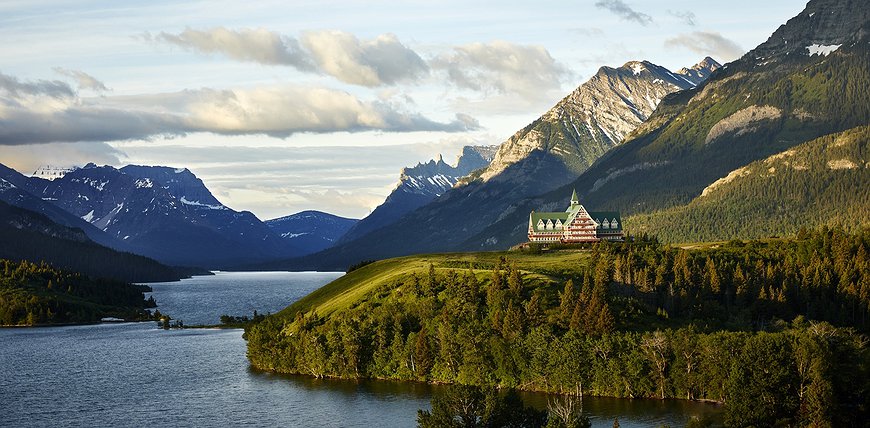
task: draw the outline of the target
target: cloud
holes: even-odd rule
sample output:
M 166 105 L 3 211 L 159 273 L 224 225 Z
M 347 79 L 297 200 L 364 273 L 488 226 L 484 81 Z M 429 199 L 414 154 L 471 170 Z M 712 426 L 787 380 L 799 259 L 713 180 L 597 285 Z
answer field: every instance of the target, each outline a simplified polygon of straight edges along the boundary
M 75 79 L 80 90 L 81 89 L 88 89 L 97 92 L 105 92 L 109 90 L 102 81 L 84 72 L 77 70 L 72 70 L 54 66 L 53 71 L 59 74 Z
M 41 80 L 34 82 L 22 82 L 17 78 L 0 73 L 0 91 L 9 97 L 20 98 L 34 96 L 46 96 L 57 99 L 69 98 L 74 96 L 75 92 L 67 83 L 56 80 L 53 81 Z
M 338 31 L 313 31 L 303 33 L 301 42 L 311 55 L 320 70 L 344 82 L 369 87 L 394 84 L 403 81 L 413 81 L 428 73 L 428 66 L 416 52 L 402 44 L 394 34 L 381 35 L 371 40 L 361 40 L 349 33 Z
M 633 21 L 641 25 L 646 26 L 652 23 L 653 21 L 652 17 L 644 13 L 638 12 L 633 9 L 621 0 L 598 0 L 595 4 L 596 7 L 606 9 L 610 11 L 625 20 L 629 21 Z
M 304 72 L 316 72 L 330 75 L 343 82 L 368 87 L 391 85 L 405 81 L 413 81 L 428 73 L 428 66 L 416 52 L 402 44 L 394 34 L 384 34 L 370 40 L 362 40 L 349 33 L 338 31 L 311 31 L 303 33 L 300 40 L 265 29 L 252 29 L 232 30 L 222 27 L 206 30 L 187 29 L 178 34 L 162 32 L 153 38 L 146 34 L 146 38 L 168 43 L 190 50 L 203 53 L 219 53 L 235 60 L 253 62 L 269 65 L 289 66 Z
M 61 167 L 81 166 L 89 162 L 116 165 L 120 163 L 125 154 L 106 143 L 53 143 L 34 145 L 0 145 L 0 158 L 4 164 L 26 174 L 31 173 L 41 166 L 48 164 Z
M 459 132 L 478 128 L 477 120 L 459 113 L 451 122 L 438 122 L 404 109 L 402 102 L 386 100 L 364 101 L 346 92 L 317 87 L 273 86 L 226 90 L 206 88 L 161 94 L 88 98 L 80 98 L 66 83 L 51 81 L 22 82 L 15 78 L 0 73 L 0 145 L 59 142 L 131 140 L 203 132 L 230 135 L 249 135 L 262 134 L 283 138 L 295 133 L 355 132 L 373 130 L 391 132 L 432 131 Z
M 674 48 L 679 47 L 686 48 L 700 55 L 711 56 L 722 59 L 727 62 L 739 58 L 745 51 L 737 43 L 724 37 L 720 34 L 715 32 L 693 32 L 676 36 L 665 41 L 665 47 Z
M 684 12 L 668 10 L 669 14 L 679 19 L 689 26 L 696 26 L 696 16 L 693 12 L 689 11 L 684 11 Z
M 504 41 L 496 41 L 489 43 L 476 43 L 454 47 L 452 52 L 439 55 L 429 63 L 433 68 L 446 72 L 448 80 L 457 87 L 485 92 L 494 91 L 502 94 L 515 93 L 530 98 L 536 98 L 549 90 L 559 88 L 562 81 L 572 74 L 567 68 L 554 60 L 546 49 L 539 46 L 519 45 Z
M 189 28 L 178 34 L 173 34 L 162 32 L 155 36 L 154 40 L 170 43 L 189 50 L 205 53 L 219 53 L 236 60 L 254 62 L 270 65 L 286 65 L 305 71 L 313 71 L 315 68 L 309 57 L 308 53 L 303 50 L 297 40 L 263 28 L 255 29 L 229 30 L 223 27 L 217 27 L 207 30 L 194 30 Z M 150 34 L 145 34 L 146 39 L 151 39 Z

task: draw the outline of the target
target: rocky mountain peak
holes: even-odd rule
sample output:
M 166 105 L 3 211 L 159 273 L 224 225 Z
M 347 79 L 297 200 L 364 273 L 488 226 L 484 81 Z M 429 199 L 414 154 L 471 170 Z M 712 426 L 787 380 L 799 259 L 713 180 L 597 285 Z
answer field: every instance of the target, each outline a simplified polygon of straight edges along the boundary
M 778 28 L 768 40 L 746 54 L 741 60 L 759 65 L 763 65 L 778 61 L 789 55 L 797 54 L 810 56 L 818 54 L 826 55 L 845 45 L 850 45 L 870 38 L 870 8 L 866 0 L 810 0 L 803 11 Z
M 712 74 L 714 72 L 722 67 L 722 65 L 712 58 L 708 56 L 701 60 L 700 62 L 689 68 L 682 68 L 675 73 L 691 81 L 695 85 L 697 85 L 709 78 Z
M 665 68 L 647 61 L 629 61 L 617 68 L 603 66 L 597 73 L 535 121 L 515 134 L 501 145 L 491 164 L 479 177 L 485 182 L 503 173 L 511 166 L 527 158 L 536 150 L 560 158 L 568 173 L 560 177 L 548 177 L 549 186 L 557 187 L 583 171 L 602 154 L 622 141 L 628 134 L 649 117 L 663 98 L 673 92 L 694 87 L 708 77 L 719 64 L 710 58 L 706 58 L 683 75 L 674 73 Z M 508 181 L 522 177 L 500 177 Z

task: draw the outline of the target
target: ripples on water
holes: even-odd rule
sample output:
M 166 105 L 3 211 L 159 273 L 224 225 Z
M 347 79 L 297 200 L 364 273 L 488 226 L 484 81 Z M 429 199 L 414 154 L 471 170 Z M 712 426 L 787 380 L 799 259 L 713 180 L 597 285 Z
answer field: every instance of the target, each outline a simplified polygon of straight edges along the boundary
M 0 427 L 89 426 L 120 427 L 165 426 L 260 426 L 393 427 L 414 426 L 418 408 L 427 408 L 434 387 L 425 384 L 390 382 L 356 382 L 312 379 L 307 377 L 274 375 L 250 369 L 245 356 L 245 346 L 240 330 L 158 330 L 153 322 L 64 327 L 0 329 Z M 221 313 L 236 315 L 276 311 L 341 274 L 307 273 L 227 273 L 211 277 L 201 277 L 176 283 L 154 284 L 154 293 L 161 310 L 190 324 L 216 322 Z M 677 401 L 594 399 L 583 400 L 586 411 L 593 415 L 593 426 L 609 427 L 618 415 L 622 427 L 662 425 L 683 426 L 686 415 L 714 411 L 711 406 Z M 525 394 L 525 401 L 544 406 L 547 398 L 539 394 Z

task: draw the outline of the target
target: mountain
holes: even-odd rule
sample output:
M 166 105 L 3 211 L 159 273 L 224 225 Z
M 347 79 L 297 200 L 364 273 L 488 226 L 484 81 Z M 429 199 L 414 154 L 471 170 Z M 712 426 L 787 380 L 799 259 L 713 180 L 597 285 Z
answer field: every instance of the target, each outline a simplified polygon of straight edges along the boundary
M 692 75 L 682 75 L 645 61 L 631 61 L 618 68 L 605 67 L 539 118 L 516 133 L 501 145 L 489 166 L 461 179 L 456 186 L 428 204 L 410 212 L 389 226 L 348 241 L 308 258 L 269 265 L 275 268 L 318 267 L 340 269 L 361 260 L 382 258 L 411 253 L 448 251 L 470 247 L 466 241 L 491 225 L 516 214 L 517 204 L 527 198 L 559 187 L 574 179 L 606 152 L 616 146 L 651 114 L 661 99 L 678 90 L 693 87 Z M 706 59 L 691 69 L 713 75 L 718 69 L 718 62 Z M 488 246 L 505 246 L 506 242 L 484 238 Z
M 445 163 L 441 157 L 436 161 L 432 160 L 426 163 L 420 163 L 414 167 L 404 168 L 401 172 L 399 183 L 382 204 L 351 228 L 342 238 L 339 242 L 349 242 L 373 231 L 392 224 L 406 214 L 427 204 L 453 187 L 461 178 L 489 165 L 495 154 L 498 146 L 465 146 L 458 159 L 455 167 Z
M 618 68 L 601 67 L 596 74 L 535 121 L 516 133 L 501 145 L 493 161 L 478 177 L 485 182 L 493 179 L 514 183 L 535 182 L 538 191 L 546 191 L 566 183 L 590 166 L 601 155 L 618 144 L 653 112 L 663 97 L 669 93 L 693 87 L 720 67 L 717 62 L 708 57 L 690 69 L 684 68 L 678 74 L 646 61 L 631 61 Z M 563 164 L 558 169 L 534 167 L 540 162 L 554 162 Z M 529 156 L 533 151 L 539 151 L 547 156 Z M 518 163 L 530 164 L 509 170 L 509 167 Z M 528 171 L 542 171 L 529 176 Z
M 569 185 L 517 203 L 516 211 L 466 240 L 462 245 L 469 248 L 497 248 L 524 240 L 528 211 L 565 205 L 572 189 L 576 189 L 583 203 L 591 209 L 620 210 L 624 216 L 642 216 L 689 205 L 716 181 L 727 177 L 736 170 L 818 138 L 870 124 L 870 11 L 865 2 L 845 0 L 813 0 L 808 3 L 805 10 L 775 31 L 768 40 L 739 59 L 725 66 L 698 87 L 665 97 L 654 114 L 621 145 L 610 151 Z M 865 193 L 846 193 L 843 188 L 829 188 L 825 181 L 831 174 L 822 174 L 803 182 L 807 187 L 805 201 L 811 208 L 823 201 L 837 201 L 868 211 L 868 201 L 857 199 Z M 724 230 L 703 223 L 714 218 L 696 218 L 699 224 L 673 226 L 673 230 L 686 230 L 687 234 L 670 234 L 671 239 L 679 240 L 704 233 L 708 238 L 725 239 L 758 235 L 758 230 L 749 234 L 747 225 Z M 754 200 L 761 188 L 748 186 L 745 193 L 722 199 L 715 209 L 725 213 L 732 209 L 725 201 Z M 790 206 L 789 191 L 780 190 L 766 195 L 770 205 Z M 793 222 L 785 222 L 764 232 L 779 235 L 793 229 Z M 810 216 L 805 218 L 808 227 L 829 222 Z M 734 217 L 727 220 L 733 226 L 741 214 L 734 210 Z M 625 222 L 626 231 L 632 232 L 630 219 Z M 657 231 L 667 227 L 657 219 Z M 828 192 L 844 192 L 833 199 Z M 687 218 L 676 216 L 673 221 Z
M 166 264 L 218 268 L 302 254 L 301 250 L 284 240 L 250 212 L 238 212 L 221 204 L 189 170 L 163 167 L 130 166 L 120 169 L 90 164 L 51 181 L 35 177 L 14 177 L 20 185 L 19 190 L 24 189 L 38 200 L 48 202 L 105 233 L 129 251 L 157 259 Z
M 81 229 L 67 227 L 56 223 L 44 215 L 8 204 L 0 200 L 0 259 L 19 261 L 25 260 L 36 263 L 45 262 L 57 268 L 79 272 L 95 278 L 105 278 L 128 282 L 172 281 L 186 277 L 193 273 L 201 273 L 194 270 L 169 267 L 145 257 L 117 251 L 99 245 L 90 240 Z
M 10 205 L 42 214 L 55 223 L 71 228 L 79 229 L 91 240 L 101 245 L 118 250 L 127 250 L 128 246 L 122 241 L 115 239 L 86 221 L 68 212 L 48 201 L 34 195 L 28 191 L 33 185 L 31 179 L 6 166 L 0 164 L 0 200 Z
M 295 214 L 266 221 L 265 224 L 285 240 L 291 243 L 294 247 L 304 249 L 305 254 L 317 252 L 332 246 L 360 220 L 341 217 L 318 211 L 304 211 Z
M 756 238 L 797 233 L 801 228 L 819 225 L 840 226 L 856 232 L 870 223 L 870 127 L 864 126 L 818 138 L 739 168 L 709 185 L 688 204 L 632 217 L 630 222 L 635 233 L 651 233 L 667 241 L 703 241 L 720 240 L 725 237 Z

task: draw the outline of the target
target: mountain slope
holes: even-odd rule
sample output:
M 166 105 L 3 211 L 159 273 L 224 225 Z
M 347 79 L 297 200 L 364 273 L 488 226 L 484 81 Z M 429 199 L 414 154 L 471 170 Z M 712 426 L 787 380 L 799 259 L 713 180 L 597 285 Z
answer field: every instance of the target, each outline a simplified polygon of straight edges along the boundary
M 865 126 L 819 138 L 737 169 L 706 187 L 699 196 L 686 205 L 629 218 L 634 233 L 650 233 L 669 241 L 708 241 L 730 237 L 748 239 L 795 233 L 802 227 L 810 227 L 818 225 L 839 226 L 856 231 L 870 222 L 870 127 Z
M 341 217 L 318 211 L 304 211 L 292 215 L 265 221 L 266 225 L 296 248 L 300 248 L 306 254 L 317 252 L 332 246 L 360 220 Z
M 455 168 L 444 162 L 442 158 L 419 164 L 414 167 L 404 168 L 401 173 L 399 184 L 380 206 L 350 229 L 339 242 L 349 242 L 373 231 L 392 224 L 406 214 L 427 204 L 453 187 L 460 179 L 476 170 L 486 167 L 493 159 L 497 146 L 465 146 Z
M 174 268 L 160 264 L 154 260 L 128 253 L 115 251 L 92 242 L 82 230 L 71 228 L 57 224 L 44 215 L 10 205 L 0 200 L 0 259 L 19 261 L 25 260 L 36 263 L 45 262 L 59 269 L 75 271 L 96 278 L 106 278 L 128 282 L 172 281 L 187 277 L 191 270 Z
M 5 166 L 0 163 L 0 200 L 10 205 L 45 215 L 54 223 L 83 231 L 90 240 L 107 247 L 123 251 L 128 250 L 129 246 L 122 241 L 115 239 L 86 221 L 68 212 L 48 201 L 34 195 L 28 190 L 33 184 L 29 178 Z
M 583 203 L 592 209 L 620 210 L 624 216 L 646 214 L 687 204 L 700 195 L 706 187 L 737 169 L 816 138 L 870 123 L 870 23 L 870 12 L 865 3 L 846 0 L 812 0 L 804 11 L 780 28 L 764 43 L 738 60 L 727 65 L 699 87 L 667 96 L 654 114 L 620 146 L 613 149 L 571 184 L 542 196 L 518 202 L 517 212 L 467 240 L 464 247 L 488 248 L 487 242 L 516 243 L 525 239 L 525 219 L 529 210 L 564 204 L 572 189 L 576 189 Z M 626 223 L 626 228 L 630 233 L 633 225 Z

